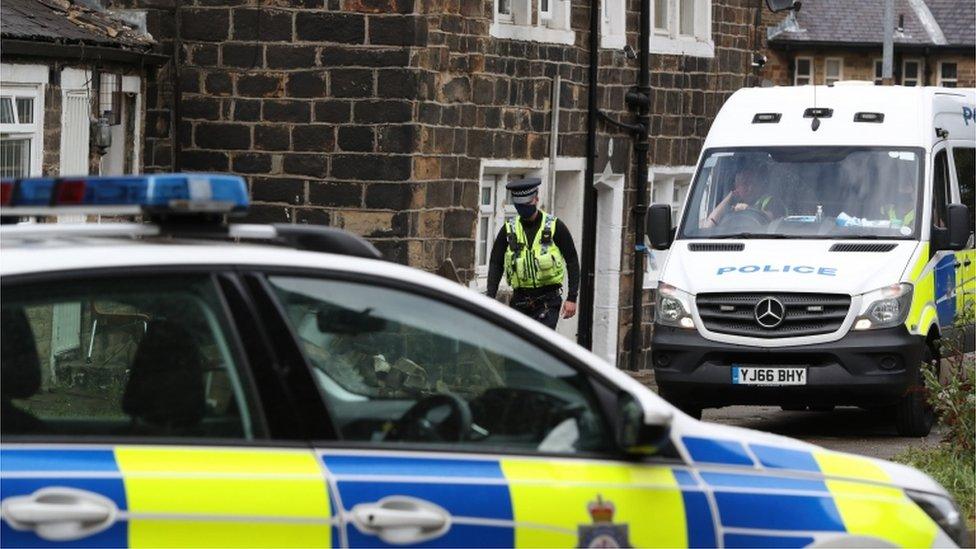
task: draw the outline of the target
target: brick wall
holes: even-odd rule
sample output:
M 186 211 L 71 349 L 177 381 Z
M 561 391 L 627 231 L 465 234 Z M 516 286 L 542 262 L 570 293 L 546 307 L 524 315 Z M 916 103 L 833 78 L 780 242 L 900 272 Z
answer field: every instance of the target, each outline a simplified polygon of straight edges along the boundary
M 815 82 L 822 85 L 825 81 L 824 70 L 826 58 L 844 58 L 843 79 L 873 81 L 874 77 L 874 61 L 882 57 L 882 50 L 856 51 L 847 51 L 835 48 L 828 49 L 818 48 L 816 49 L 793 49 L 789 51 L 774 50 L 767 52 L 769 61 L 764 69 L 763 78 L 775 85 L 792 85 L 794 81 L 792 61 L 799 57 L 813 58 Z M 923 74 L 925 85 L 938 86 L 938 68 L 940 62 L 957 62 L 958 80 L 958 87 L 976 87 L 976 60 L 972 56 L 950 53 L 940 53 L 927 55 L 895 51 L 893 70 L 896 84 L 901 82 L 902 62 L 905 58 L 922 59 L 925 65 Z
M 182 126 L 170 128 L 171 67 L 165 67 L 149 85 L 146 167 L 168 169 L 174 137 L 182 145 L 182 169 L 229 171 L 247 176 L 254 201 L 251 220 L 330 224 L 367 236 L 392 260 L 435 271 L 450 257 L 465 283 L 474 275 L 474 242 L 482 159 L 543 159 L 548 151 L 553 75 L 562 76 L 559 156 L 585 157 L 589 1 L 573 0 L 571 15 L 576 44 L 560 45 L 489 37 L 492 0 L 300 0 L 256 6 L 246 0 L 186 0 L 182 12 Z M 652 55 L 653 103 L 651 165 L 694 165 L 713 116 L 733 90 L 748 84 L 757 0 L 715 0 L 713 7 L 714 59 Z M 631 120 L 622 99 L 636 78 L 636 64 L 620 51 L 601 52 L 601 107 L 616 119 Z M 614 172 L 627 174 L 625 235 L 632 233 L 633 160 L 628 136 L 600 128 L 597 173 L 611 160 Z M 164 51 L 173 46 L 172 0 L 115 0 L 113 6 L 149 9 L 149 30 Z M 633 237 L 625 236 L 621 290 L 621 349 L 627 349 Z M 628 43 L 636 45 L 638 0 L 628 0 Z M 615 138 L 614 159 L 606 158 L 610 139 Z

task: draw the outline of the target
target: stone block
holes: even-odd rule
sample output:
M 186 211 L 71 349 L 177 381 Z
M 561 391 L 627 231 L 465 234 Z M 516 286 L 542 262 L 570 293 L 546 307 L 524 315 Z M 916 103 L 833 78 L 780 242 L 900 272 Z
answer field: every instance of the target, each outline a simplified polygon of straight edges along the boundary
M 447 238 L 472 238 L 476 216 L 475 212 L 471 210 L 450 210 L 444 213 L 444 236 Z
M 346 0 L 344 8 L 348 10 L 365 13 L 377 13 L 381 14 L 388 13 L 398 13 L 403 14 L 410 13 L 413 8 L 413 0 Z
M 440 170 L 440 159 L 436 157 L 413 156 L 413 175 L 412 179 L 416 181 L 431 180 L 439 179 L 441 177 Z
M 183 150 L 180 159 L 184 169 L 190 171 L 211 171 L 224 172 L 228 171 L 229 166 L 228 155 L 222 152 L 191 150 Z
M 406 101 L 387 100 L 383 101 L 366 101 L 356 102 L 354 108 L 354 121 L 361 123 L 387 123 L 406 122 L 411 120 L 412 114 L 412 104 Z
M 204 78 L 206 92 L 211 95 L 219 95 L 224 96 L 233 94 L 233 81 L 229 74 L 222 72 L 208 72 Z
M 331 225 L 331 213 L 327 210 L 315 208 L 298 208 L 296 211 L 296 223 L 301 224 L 327 226 Z
M 282 41 L 293 41 L 292 26 L 292 11 L 279 10 L 263 7 L 258 9 L 248 8 L 233 9 L 233 16 L 234 21 L 233 34 L 234 39 L 244 41 L 259 40 L 263 42 Z
M 284 86 L 282 76 L 278 74 L 264 73 L 258 73 L 254 74 L 242 74 L 237 77 L 237 94 L 247 97 L 279 97 L 283 95 Z
M 398 98 L 415 99 L 417 96 L 417 89 L 418 85 L 417 74 L 413 69 L 388 69 L 378 71 L 377 76 L 377 93 L 379 97 Z
M 322 65 L 330 67 L 355 66 L 362 67 L 404 67 L 410 64 L 410 50 L 406 48 L 391 48 L 357 47 L 334 45 L 323 48 L 321 55 Z
M 373 71 L 364 69 L 337 69 L 330 71 L 331 95 L 335 97 L 370 97 L 374 95 L 373 80 Z
M 236 153 L 232 155 L 231 160 L 232 171 L 245 174 L 265 174 L 270 172 L 272 165 L 270 154 L 252 153 Z
M 355 44 L 361 44 L 365 42 L 365 17 L 358 14 L 349 14 L 329 12 L 298 12 L 295 21 L 296 39 L 302 41 L 327 42 L 333 42 Z
M 320 154 L 299 154 L 293 153 L 284 155 L 283 166 L 284 173 L 298 175 L 305 175 L 320 178 L 325 178 L 328 174 L 328 158 Z
M 184 8 L 181 12 L 182 27 L 181 31 L 182 39 L 190 41 L 217 42 L 227 40 L 230 27 L 230 15 L 229 10 L 216 8 L 210 9 Z
M 369 43 L 375 45 L 416 46 L 426 45 L 427 33 L 426 20 L 411 16 L 386 15 L 382 16 L 369 16 Z
M 232 117 L 235 121 L 256 121 L 260 120 L 261 112 L 261 100 L 237 99 L 233 100 Z
M 254 128 L 254 148 L 259 150 L 274 151 L 290 150 L 289 133 L 288 127 L 283 125 L 272 125 L 256 125 Z
M 303 124 L 292 127 L 292 142 L 293 150 L 301 151 L 329 152 L 335 150 L 335 130 L 334 126 L 327 124 Z
M 411 204 L 413 195 L 413 186 L 407 183 L 378 183 L 369 185 L 366 188 L 364 205 L 368 208 L 381 209 L 404 210 L 409 208 Z
M 330 122 L 334 123 L 351 122 L 352 103 L 346 101 L 316 101 L 314 105 L 314 120 L 317 122 Z
M 274 178 L 260 177 L 252 179 L 251 190 L 251 196 L 254 201 L 284 203 L 297 205 L 305 202 L 305 181 L 301 179 L 289 178 Z
M 309 194 L 310 202 L 317 205 L 333 207 L 361 207 L 363 200 L 363 186 L 361 183 L 349 182 L 339 182 L 317 183 L 310 183 Z
M 311 120 L 311 103 L 307 101 L 287 100 L 270 100 L 264 102 L 262 118 L 266 121 L 275 122 L 283 122 L 306 123 Z
M 274 69 L 299 69 L 313 67 L 316 65 L 317 55 L 316 47 L 312 46 L 274 45 L 268 45 L 265 52 L 267 67 Z
M 391 125 L 386 126 L 380 126 L 377 131 L 377 150 L 381 152 L 402 153 L 408 153 L 416 151 L 416 126 L 410 125 Z
M 340 126 L 337 131 L 338 135 L 337 140 L 339 148 L 344 151 L 363 152 L 374 151 L 374 131 L 372 127 L 366 126 Z
M 304 71 L 289 73 L 287 81 L 286 88 L 288 96 L 292 97 L 317 98 L 326 95 L 326 83 L 324 71 Z
M 358 235 L 370 237 L 384 236 L 388 236 L 392 228 L 393 212 L 381 211 L 362 211 L 351 210 L 342 212 L 339 216 L 340 226 L 344 229 Z
M 258 68 L 264 66 L 264 49 L 263 45 L 246 43 L 247 44 L 233 43 L 229 43 L 221 45 L 222 57 L 222 62 L 223 66 L 248 69 Z
M 186 119 L 218 120 L 220 117 L 220 100 L 212 97 L 202 96 L 197 96 L 193 97 L 184 97 L 182 103 L 182 116 Z
M 196 125 L 194 132 L 194 142 L 197 147 L 208 149 L 238 150 L 251 148 L 251 135 L 250 126 L 232 123 L 219 123 L 203 122 Z

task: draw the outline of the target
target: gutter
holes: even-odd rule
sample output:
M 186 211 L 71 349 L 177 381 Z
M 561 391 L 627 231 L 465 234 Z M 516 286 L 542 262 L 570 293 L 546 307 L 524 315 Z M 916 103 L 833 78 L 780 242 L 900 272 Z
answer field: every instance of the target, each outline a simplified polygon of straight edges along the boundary
M 73 43 L 69 44 L 4 38 L 0 40 L 0 48 L 3 58 L 15 57 L 29 57 L 52 58 L 100 62 L 112 62 L 136 65 L 160 66 L 169 61 L 169 56 L 148 52 L 129 50 L 114 47 L 94 46 L 81 43 Z

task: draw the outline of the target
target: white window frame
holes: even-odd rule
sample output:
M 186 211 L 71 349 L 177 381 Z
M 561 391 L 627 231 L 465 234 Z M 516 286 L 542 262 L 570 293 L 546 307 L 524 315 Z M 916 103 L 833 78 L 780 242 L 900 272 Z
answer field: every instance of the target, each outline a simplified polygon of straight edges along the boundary
M 29 124 L 0 125 L 0 132 L 18 138 L 29 138 L 31 142 L 29 169 L 29 176 L 42 176 L 43 164 L 44 140 L 44 100 L 46 87 L 48 83 L 49 67 L 45 65 L 24 65 L 2 63 L 0 67 L 0 95 L 15 97 L 29 97 L 33 99 L 33 122 Z M 16 100 L 13 105 L 16 116 Z
M 610 49 L 622 49 L 627 45 L 626 36 L 626 6 L 624 0 L 593 0 L 601 2 L 601 48 Z
M 875 85 L 883 85 L 883 59 L 881 58 L 876 58 L 873 62 L 872 67 L 873 73 L 873 77 L 872 79 Z M 880 71 L 882 76 L 879 76 L 879 65 L 880 67 Z
M 542 13 L 540 0 L 510 0 L 510 14 L 499 13 L 499 0 L 493 0 L 493 21 L 489 29 L 489 34 L 496 38 L 571 45 L 575 43 L 575 34 L 571 26 L 571 0 L 549 0 L 549 10 Z
M 810 81 L 807 84 L 813 84 L 814 82 L 813 78 L 815 73 L 814 66 L 814 57 L 796 57 L 794 60 L 794 75 L 793 86 L 806 85 L 806 84 L 799 84 L 799 80 L 801 77 L 806 78 Z M 800 60 L 805 60 L 809 62 L 810 72 L 801 76 L 799 70 Z
M 654 28 L 656 3 L 651 1 L 651 26 L 653 30 L 650 40 L 650 52 L 655 53 L 710 58 L 715 56 L 715 46 L 712 36 L 712 0 L 665 0 L 668 9 L 666 29 Z M 681 34 L 680 17 L 682 2 L 693 2 L 694 18 L 694 28 L 693 35 L 687 35 Z
M 957 62 L 941 61 L 938 64 L 938 86 L 944 86 L 946 82 L 950 82 L 958 86 L 958 70 L 959 66 Z M 947 64 L 951 64 L 956 66 L 956 78 L 947 79 L 943 77 L 943 66 Z
M 844 68 L 844 59 L 839 57 L 827 57 L 824 61 L 824 83 L 827 85 L 843 80 Z M 838 71 L 836 77 L 832 77 L 829 75 L 828 68 L 831 62 L 837 62 Z
M 529 177 L 538 177 L 544 179 L 539 191 L 539 197 L 548 197 L 548 185 L 546 181 L 546 172 L 547 160 L 484 160 L 482 163 L 478 197 L 479 205 L 479 215 L 476 229 L 475 272 L 476 278 L 472 284 L 483 292 L 487 286 L 488 263 L 495 237 L 507 218 L 512 218 L 518 214 L 510 202 L 506 185 L 510 179 Z M 490 216 L 488 229 L 485 261 L 483 265 L 479 264 L 480 258 L 477 247 L 482 238 L 482 216 Z M 482 188 L 488 185 L 494 186 L 493 201 L 490 213 L 487 208 L 483 210 L 480 205 Z
M 901 83 L 902 86 L 911 87 L 918 87 L 923 85 L 924 73 L 924 61 L 920 58 L 905 58 L 902 60 Z M 906 81 L 906 66 L 910 63 L 917 63 L 918 67 L 915 79 L 915 83 L 910 85 L 905 83 Z
M 131 166 L 132 166 L 132 173 L 141 173 L 142 148 L 140 144 L 142 137 L 142 77 L 137 75 L 118 75 L 122 80 L 121 91 L 125 94 L 133 95 L 132 107 L 134 111 L 132 119 L 133 123 L 132 133 L 133 143 Z M 117 136 L 124 136 L 124 125 L 112 126 L 113 136 L 113 146 L 115 146 Z M 104 162 L 108 156 L 107 154 L 101 158 L 100 171 L 105 170 Z M 124 152 L 125 144 L 121 144 Z
M 695 166 L 653 166 L 649 168 L 648 181 L 648 191 L 650 195 L 651 204 L 667 203 L 671 205 L 673 223 L 677 223 L 688 194 L 695 172 Z M 645 266 L 644 289 L 656 288 L 659 282 L 660 270 L 666 260 L 668 252 L 664 250 L 649 250 L 646 259 Z M 677 190 L 679 195 L 675 196 Z

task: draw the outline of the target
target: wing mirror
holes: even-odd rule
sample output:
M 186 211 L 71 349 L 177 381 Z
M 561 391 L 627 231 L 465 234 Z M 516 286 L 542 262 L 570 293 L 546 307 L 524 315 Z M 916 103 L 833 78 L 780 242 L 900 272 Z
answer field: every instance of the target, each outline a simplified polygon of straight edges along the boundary
M 968 206 L 956 203 L 948 205 L 948 241 L 946 248 L 950 250 L 961 250 L 965 248 L 971 231 Z
M 654 454 L 669 443 L 669 436 L 672 416 L 667 412 L 656 413 L 647 409 L 632 395 L 628 393 L 621 393 L 618 398 L 617 409 L 616 441 L 619 448 L 627 454 L 637 456 Z
M 671 206 L 667 204 L 655 204 L 650 206 L 647 213 L 646 230 L 649 237 L 652 248 L 658 250 L 665 250 L 669 248 L 673 240 L 674 234 L 672 227 L 671 210 Z

